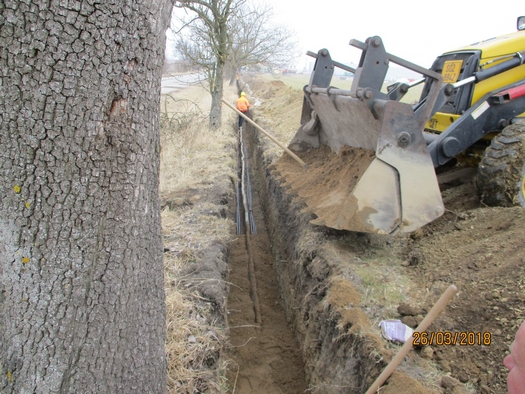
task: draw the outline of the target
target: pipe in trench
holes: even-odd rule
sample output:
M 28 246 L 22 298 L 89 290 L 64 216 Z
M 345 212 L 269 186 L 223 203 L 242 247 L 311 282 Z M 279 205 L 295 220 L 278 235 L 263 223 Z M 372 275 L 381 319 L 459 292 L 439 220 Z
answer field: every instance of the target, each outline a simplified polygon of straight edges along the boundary
M 237 159 L 237 171 L 239 168 L 239 159 L 240 163 L 241 174 L 240 181 L 237 181 L 236 187 L 237 201 L 237 210 L 236 214 L 237 226 L 237 234 L 242 233 L 241 209 L 244 210 L 245 244 L 248 257 L 248 273 L 250 284 L 250 291 L 253 304 L 255 319 L 255 324 L 262 325 L 262 319 L 260 305 L 258 297 L 257 284 L 255 273 L 254 262 L 251 244 L 251 236 L 256 233 L 256 227 L 253 213 L 251 185 L 249 173 L 247 149 L 244 142 L 243 130 L 242 126 L 239 130 L 239 153 Z M 240 201 L 239 190 L 242 197 L 242 207 Z

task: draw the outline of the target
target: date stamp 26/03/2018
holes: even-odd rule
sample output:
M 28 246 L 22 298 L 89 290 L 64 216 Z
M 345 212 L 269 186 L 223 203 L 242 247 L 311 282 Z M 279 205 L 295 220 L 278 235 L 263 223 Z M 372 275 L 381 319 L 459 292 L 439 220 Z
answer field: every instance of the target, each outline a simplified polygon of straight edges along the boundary
M 414 346 L 424 346 L 428 345 L 447 346 L 478 346 L 483 345 L 487 346 L 491 345 L 491 341 L 492 337 L 490 332 L 459 331 L 457 332 L 446 331 L 428 332 L 419 332 L 415 331 L 412 336 L 413 337 L 412 342 Z

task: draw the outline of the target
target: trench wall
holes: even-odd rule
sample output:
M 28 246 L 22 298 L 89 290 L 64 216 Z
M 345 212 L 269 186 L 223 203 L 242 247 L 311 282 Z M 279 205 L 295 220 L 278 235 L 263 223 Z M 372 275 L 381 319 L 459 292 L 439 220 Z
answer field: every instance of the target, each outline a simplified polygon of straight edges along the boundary
M 277 158 L 265 153 L 271 142 L 252 126 L 247 124 L 250 140 L 250 152 L 257 180 L 256 184 L 261 197 L 276 263 L 277 275 L 288 320 L 294 329 L 303 356 L 306 375 L 312 393 L 364 393 L 391 359 L 394 353 L 391 349 L 385 348 L 383 340 L 372 330 L 366 314 L 359 306 L 360 295 L 355 285 L 360 280 L 352 271 L 352 253 L 342 257 L 332 245 L 342 241 L 349 243 L 369 242 L 368 235 L 336 231 L 312 225 L 308 222 L 315 217 L 301 211 L 304 206 L 286 193 L 279 180 L 271 171 L 271 164 Z M 427 393 L 420 384 L 403 373 L 396 372 L 389 380 L 389 385 L 382 389 L 381 393 Z M 264 119 L 253 119 L 264 127 Z

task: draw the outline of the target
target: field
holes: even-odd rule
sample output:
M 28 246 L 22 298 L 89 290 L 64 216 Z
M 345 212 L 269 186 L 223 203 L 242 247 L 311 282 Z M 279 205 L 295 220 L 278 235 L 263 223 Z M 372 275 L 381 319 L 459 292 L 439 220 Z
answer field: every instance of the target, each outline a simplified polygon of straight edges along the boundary
M 269 81 L 280 81 L 292 89 L 301 91 L 305 85 L 309 83 L 310 74 L 280 74 L 274 75 L 266 74 L 261 77 Z M 352 83 L 352 78 L 344 76 L 333 76 L 332 83 L 336 88 L 350 90 Z M 403 97 L 402 102 L 413 103 L 418 101 L 421 94 L 422 85 L 418 85 L 408 91 L 405 97 Z M 380 91 L 387 92 L 387 86 L 391 83 L 385 83 Z

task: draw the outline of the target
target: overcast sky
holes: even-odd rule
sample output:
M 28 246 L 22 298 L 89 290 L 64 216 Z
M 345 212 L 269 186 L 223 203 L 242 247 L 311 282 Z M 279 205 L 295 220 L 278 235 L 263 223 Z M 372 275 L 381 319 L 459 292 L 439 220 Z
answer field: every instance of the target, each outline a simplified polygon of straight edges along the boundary
M 430 67 L 435 57 L 443 52 L 482 40 L 516 31 L 516 21 L 518 16 L 525 15 L 525 0 L 501 0 L 496 2 L 461 0 L 444 0 L 432 3 L 419 0 L 324 0 L 313 2 L 302 0 L 253 0 L 264 2 L 273 6 L 275 22 L 284 25 L 294 31 L 304 53 L 308 50 L 315 52 L 322 48 L 328 48 L 333 59 L 345 63 L 358 62 L 361 51 L 348 45 L 350 39 L 354 38 L 364 42 L 368 37 L 377 35 L 382 38 L 387 52 L 427 68 Z

